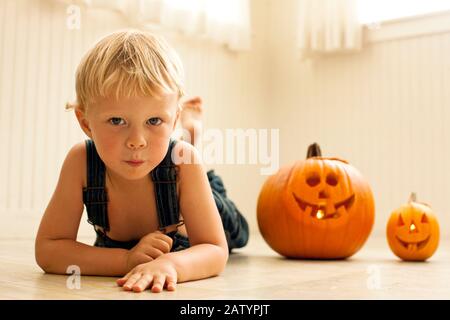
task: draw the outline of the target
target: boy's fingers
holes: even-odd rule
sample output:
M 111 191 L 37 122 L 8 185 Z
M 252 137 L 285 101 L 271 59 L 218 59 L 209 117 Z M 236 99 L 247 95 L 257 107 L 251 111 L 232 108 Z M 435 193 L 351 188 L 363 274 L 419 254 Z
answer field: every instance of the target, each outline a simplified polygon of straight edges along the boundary
M 143 258 L 139 260 L 138 264 L 141 264 L 153 261 L 155 259 L 152 256 L 147 254 L 148 253 L 144 253 L 139 257 Z
M 167 275 L 166 277 L 166 281 L 168 282 L 172 282 L 176 283 L 177 282 L 177 278 L 176 277 L 171 275 Z
M 163 248 L 169 245 L 169 251 L 172 246 L 173 242 L 173 239 L 164 233 L 159 230 L 156 231 L 147 235 L 143 238 L 140 240 L 145 243 L 152 242 L 153 242 L 156 240 L 160 240 L 162 241 L 161 246 L 162 244 Z
M 165 281 L 165 276 L 163 275 L 155 275 L 153 278 L 152 292 L 157 293 L 161 292 L 163 288 Z
M 170 242 L 159 238 L 154 240 L 154 247 L 160 250 L 164 253 L 168 253 L 170 251 L 171 247 Z
M 171 282 L 167 284 L 167 290 L 170 291 L 175 291 L 176 289 L 176 284 L 173 282 Z
M 176 280 L 175 278 L 171 276 L 167 276 L 166 280 L 167 286 L 167 290 L 172 291 L 174 291 L 176 288 Z
M 132 287 L 134 292 L 141 292 L 148 288 L 153 279 L 153 276 L 150 274 L 144 274 Z
M 124 289 L 127 290 L 131 290 L 133 286 L 138 280 L 141 276 L 141 274 L 137 273 L 130 276 L 130 277 L 123 286 Z
M 129 272 L 124 276 L 123 277 L 116 280 L 116 283 L 121 286 L 128 280 L 132 273 L 132 271 Z
M 173 243 L 173 239 L 167 235 L 161 232 L 160 231 L 157 237 L 162 240 L 166 243 L 169 244 L 169 245 L 171 249 Z
M 156 248 L 149 246 L 146 248 L 145 249 L 145 254 L 150 257 L 154 259 L 155 259 L 160 256 L 164 254 L 163 252 Z

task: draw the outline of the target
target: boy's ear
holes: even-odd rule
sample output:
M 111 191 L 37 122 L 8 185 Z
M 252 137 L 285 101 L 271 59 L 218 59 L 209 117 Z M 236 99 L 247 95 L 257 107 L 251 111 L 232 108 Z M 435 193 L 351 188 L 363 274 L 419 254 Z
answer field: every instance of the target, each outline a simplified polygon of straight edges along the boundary
M 81 128 L 88 137 L 92 139 L 92 136 L 88 121 L 85 116 L 85 113 L 78 108 L 75 108 L 75 113 L 78 121 Z
M 176 115 L 176 116 L 172 130 L 176 130 L 175 129 L 180 116 L 181 110 L 181 108 L 177 108 Z

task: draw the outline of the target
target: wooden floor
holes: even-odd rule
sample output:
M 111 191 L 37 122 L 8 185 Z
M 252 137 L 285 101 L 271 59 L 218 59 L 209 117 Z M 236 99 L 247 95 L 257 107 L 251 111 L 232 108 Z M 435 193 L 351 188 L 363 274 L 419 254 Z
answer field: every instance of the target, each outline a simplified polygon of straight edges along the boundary
M 400 262 L 389 250 L 384 238 L 371 238 L 362 250 L 349 260 L 341 261 L 312 261 L 288 260 L 279 256 L 268 247 L 260 236 L 253 235 L 247 247 L 230 256 L 227 268 L 221 276 L 209 279 L 179 284 L 175 292 L 164 292 L 155 294 L 148 291 L 138 294 L 124 291 L 115 285 L 115 278 L 103 277 L 81 276 L 81 289 L 70 289 L 67 285 L 68 276 L 44 274 L 34 261 L 33 240 L 0 240 L 0 299 L 450 299 L 450 244 L 448 240 L 442 240 L 439 250 L 428 262 L 422 263 Z

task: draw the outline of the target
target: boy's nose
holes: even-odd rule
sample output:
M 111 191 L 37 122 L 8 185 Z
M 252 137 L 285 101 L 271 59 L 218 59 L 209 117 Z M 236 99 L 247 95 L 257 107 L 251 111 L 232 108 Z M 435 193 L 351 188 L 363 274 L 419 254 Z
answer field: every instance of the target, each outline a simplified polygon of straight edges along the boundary
M 146 144 L 145 139 L 141 138 L 140 138 L 134 137 L 136 138 L 132 138 L 128 139 L 127 144 L 128 148 L 133 149 L 139 149 L 145 147 Z
M 138 149 L 143 148 L 145 144 L 143 143 L 135 143 L 129 142 L 128 145 L 129 148 L 132 149 Z

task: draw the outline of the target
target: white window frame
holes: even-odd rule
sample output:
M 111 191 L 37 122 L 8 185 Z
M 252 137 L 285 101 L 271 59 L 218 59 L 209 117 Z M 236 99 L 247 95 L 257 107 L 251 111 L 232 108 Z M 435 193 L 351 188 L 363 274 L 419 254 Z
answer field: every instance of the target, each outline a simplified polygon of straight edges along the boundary
M 366 40 L 369 43 L 416 37 L 420 36 L 450 32 L 450 10 L 445 11 L 439 11 L 421 15 L 404 17 L 396 19 L 381 21 L 380 23 L 368 24 L 364 25 Z

